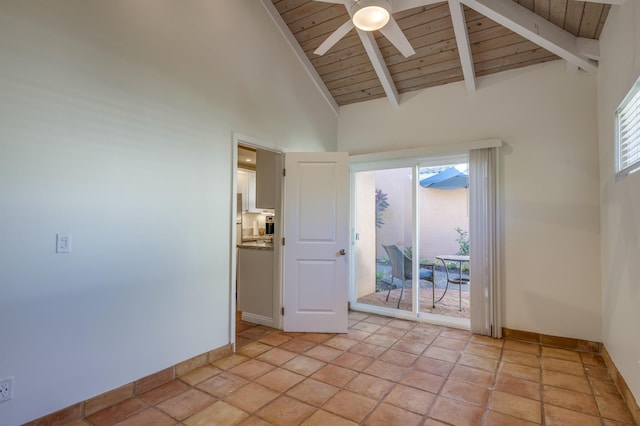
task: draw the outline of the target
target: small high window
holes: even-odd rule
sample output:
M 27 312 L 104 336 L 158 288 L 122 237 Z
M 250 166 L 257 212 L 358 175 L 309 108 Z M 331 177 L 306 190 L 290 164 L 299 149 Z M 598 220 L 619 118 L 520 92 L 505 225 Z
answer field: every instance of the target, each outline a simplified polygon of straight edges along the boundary
M 635 83 L 616 111 L 615 115 L 616 119 L 616 142 L 617 150 L 616 157 L 617 161 L 616 170 L 618 174 L 629 174 L 634 172 L 640 170 L 640 77 Z

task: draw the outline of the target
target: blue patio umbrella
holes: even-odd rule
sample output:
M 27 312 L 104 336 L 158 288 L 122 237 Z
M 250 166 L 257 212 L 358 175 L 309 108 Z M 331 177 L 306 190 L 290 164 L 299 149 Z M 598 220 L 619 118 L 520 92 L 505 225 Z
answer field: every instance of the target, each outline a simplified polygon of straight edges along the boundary
M 461 172 L 454 167 L 450 167 L 427 178 L 420 180 L 420 185 L 425 188 L 429 188 L 450 190 L 464 188 L 468 188 L 468 174 Z

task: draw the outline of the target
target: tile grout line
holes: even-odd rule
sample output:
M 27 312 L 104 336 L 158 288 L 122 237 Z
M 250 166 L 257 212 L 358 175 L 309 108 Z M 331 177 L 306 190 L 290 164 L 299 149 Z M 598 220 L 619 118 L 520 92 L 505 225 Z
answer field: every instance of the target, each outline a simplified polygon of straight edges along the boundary
M 489 391 L 487 396 L 487 400 L 483 411 L 483 415 L 481 423 L 482 425 L 486 424 L 488 420 L 487 418 L 489 414 L 490 409 L 489 408 L 491 403 L 497 380 L 498 372 L 502 359 L 504 347 L 504 343 L 500 348 L 500 354 L 497 361 L 496 371 L 494 371 L 491 385 L 488 389 Z M 470 338 L 469 342 L 465 348 L 466 349 L 471 341 Z
M 497 369 L 493 375 L 491 391 L 495 390 L 495 386 L 497 378 L 497 371 L 501 362 L 503 362 L 504 346 L 502 346 L 500 350 L 500 356 L 497 361 L 498 362 Z M 543 357 L 539 356 L 538 364 L 540 383 L 538 384 L 541 396 L 543 395 L 543 388 L 542 390 L 543 385 L 541 376 L 542 374 L 542 367 L 541 369 L 542 358 Z M 378 401 L 375 407 L 378 407 L 382 403 L 384 398 L 399 384 L 396 380 L 394 386 L 382 397 Z M 426 351 L 429 347 L 433 346 L 438 337 L 441 337 L 442 330 L 440 330 L 434 339 L 425 349 Z M 408 330 L 403 333 L 401 337 L 395 338 L 397 342 L 407 335 L 407 333 L 414 328 Z M 390 350 L 394 348 L 392 346 L 386 347 L 385 351 L 376 358 L 379 358 Z M 442 389 L 444 386 L 445 381 L 438 391 L 437 396 L 442 396 L 441 393 Z M 454 367 L 457 365 L 462 365 L 458 363 L 460 362 L 461 356 L 454 362 Z M 465 349 L 473 341 L 469 338 L 465 345 Z M 349 382 L 342 387 L 343 390 L 347 390 L 344 388 L 353 380 L 352 378 Z M 375 408 L 370 411 L 366 418 L 368 418 L 375 409 Z M 541 399 L 541 406 L 542 408 L 545 400 Z M 451 373 L 451 370 L 446 377 L 447 381 Z M 429 416 L 431 409 L 424 415 Z M 485 412 L 488 412 L 489 408 L 487 404 Z M 541 412 L 541 417 L 544 423 L 544 417 Z M 360 322 L 365 322 L 361 320 L 353 324 L 354 325 Z M 404 376 L 410 372 L 406 372 L 402 375 Z M 421 356 L 424 351 L 421 353 L 416 356 Z M 363 373 L 357 370 L 352 370 L 361 373 Z M 538 343 L 538 348 L 542 347 Z M 415 359 L 411 365 L 415 364 Z M 318 345 L 321 345 L 325 342 L 322 342 Z M 458 352 L 464 353 L 464 351 L 460 351 Z M 324 407 L 324 404 L 320 407 L 320 408 Z M 375 334 L 374 332 L 370 335 Z M 404 367 L 409 368 L 410 366 Z M 440 347 L 439 345 L 435 347 Z M 581 364 L 584 365 L 584 363 Z
M 463 367 L 481 371 L 489 371 L 479 367 L 465 364 L 461 364 L 463 357 L 472 344 L 482 345 L 488 347 L 498 347 L 492 345 L 486 344 L 481 341 L 474 341 L 474 334 L 465 335 L 464 346 L 456 351 L 458 355 L 454 363 L 437 358 L 433 358 L 427 355 L 423 355 L 428 349 L 433 347 L 448 350 L 453 350 L 440 342 L 438 345 L 438 339 L 450 339 L 458 341 L 464 341 L 452 336 L 441 336 L 450 329 L 440 326 L 436 326 L 437 333 L 432 335 L 433 338 L 420 353 L 406 352 L 403 350 L 393 348 L 394 345 L 404 340 L 411 331 L 415 331 L 419 323 L 415 323 L 409 328 L 396 327 L 389 325 L 394 319 L 389 320 L 384 324 L 364 321 L 370 316 L 364 316 L 366 317 L 357 321 L 348 328 L 351 328 L 356 325 L 362 323 L 377 325 L 380 327 L 374 332 L 366 332 L 369 336 L 358 338 L 351 338 L 337 334 L 331 333 L 327 333 L 327 338 L 321 341 L 302 339 L 313 344 L 313 346 L 301 352 L 289 351 L 296 356 L 306 356 L 324 364 L 346 369 L 357 374 L 346 382 L 340 386 L 336 386 L 338 392 L 343 391 L 353 392 L 362 396 L 367 396 L 346 388 L 350 383 L 362 374 L 368 375 L 392 383 L 392 385 L 384 394 L 377 398 L 367 397 L 377 401 L 360 422 L 363 423 L 372 416 L 388 396 L 392 392 L 400 385 L 402 380 L 414 371 L 418 371 L 413 368 L 417 361 L 422 357 L 433 359 L 444 362 L 450 362 L 451 367 L 445 376 L 439 376 L 445 379 L 440 385 L 431 404 L 425 414 L 421 414 L 393 403 L 388 403 L 392 406 L 421 416 L 423 422 L 430 418 L 437 398 L 443 398 L 452 399 L 442 394 L 442 393 L 449 380 L 456 381 L 451 375 L 456 367 Z M 356 352 L 351 352 L 351 348 L 360 343 L 366 343 L 365 340 L 372 336 L 376 335 L 378 331 L 386 327 L 392 329 L 388 331 L 393 334 L 382 334 L 379 336 L 389 337 L 395 341 L 387 346 L 374 345 L 384 349 L 379 355 L 370 357 L 372 361 L 367 367 L 357 368 L 353 366 L 347 367 L 333 363 L 342 355 L 336 356 L 328 361 L 303 354 L 315 348 L 324 347 L 341 351 L 344 354 L 350 353 L 362 356 L 367 356 Z M 263 419 L 255 413 L 274 401 L 284 396 L 295 400 L 310 406 L 314 409 L 312 412 L 306 416 L 303 420 L 307 420 L 320 410 L 326 411 L 338 417 L 351 421 L 342 415 L 328 410 L 324 410 L 324 406 L 331 400 L 332 396 L 317 407 L 286 393 L 299 384 L 309 379 L 316 373 L 312 372 L 307 375 L 300 374 L 304 378 L 299 382 L 282 391 L 273 390 L 279 394 L 271 401 L 250 412 L 232 404 L 231 405 L 245 413 L 250 417 L 253 416 Z M 508 340 L 503 338 L 499 353 L 492 375 L 491 383 L 488 389 L 486 404 L 484 404 L 482 418 L 482 424 L 486 424 L 490 410 L 490 405 L 496 389 L 498 377 L 501 366 L 505 362 L 505 344 Z M 535 344 L 537 348 L 538 358 L 537 362 L 539 383 L 538 384 L 538 390 L 540 398 L 540 415 L 542 425 L 546 425 L 545 410 L 546 405 L 545 398 L 543 371 L 543 351 L 544 347 L 541 343 L 525 342 L 528 344 Z M 400 367 L 404 369 L 403 373 L 396 379 L 390 379 L 364 372 L 367 368 L 377 361 L 391 364 Z M 568 350 L 573 353 L 577 353 L 582 375 L 587 382 L 590 393 L 589 395 L 596 405 L 596 407 L 600 424 L 606 424 L 604 422 L 609 419 L 604 417 L 601 412 L 599 406 L 595 400 L 594 384 L 587 372 L 585 365 L 584 358 L 581 351 L 572 350 Z M 286 342 L 276 344 L 268 343 L 262 343 L 269 348 L 261 352 L 248 356 L 246 361 L 229 367 L 221 371 L 219 375 L 229 371 L 236 366 L 240 365 L 249 360 L 257 360 L 268 364 L 274 368 L 269 371 L 282 368 L 282 364 L 277 364 L 266 361 L 262 361 L 257 359 L 261 354 L 266 353 L 275 349 L 286 343 Z M 210 406 L 210 404 L 191 414 L 181 422 L 170 414 L 159 407 L 158 406 L 162 401 L 153 405 L 142 399 L 141 400 L 135 391 L 132 399 L 137 399 L 143 402 L 145 406 L 142 410 L 138 411 L 134 414 L 127 416 L 131 417 L 150 408 L 154 408 L 167 415 L 179 424 L 183 424 L 184 421 Z M 381 359 L 386 354 L 393 350 L 411 355 L 416 357 L 407 365 L 397 364 L 393 362 Z M 225 402 L 223 397 L 218 397 L 204 390 L 196 387 L 197 385 L 208 379 L 201 380 L 191 384 L 183 379 L 186 373 L 181 376 L 172 378 L 175 380 L 186 385 L 190 388 L 204 392 L 216 399 L 215 403 L 219 401 Z M 345 339 L 352 340 L 357 343 L 345 349 L 332 346 L 327 343 L 336 337 L 344 337 Z M 301 336 L 296 334 L 290 335 L 281 331 L 273 329 L 266 329 L 265 334 L 250 343 L 261 343 L 260 340 L 270 335 L 280 334 L 294 339 Z M 257 383 L 256 381 L 268 373 L 266 372 L 252 379 L 247 379 L 247 383 L 243 384 L 239 389 L 251 383 Z M 558 353 L 556 357 L 550 353 L 545 356 L 555 359 L 571 362 L 571 360 L 561 357 Z M 590 414 L 575 409 L 559 405 L 558 407 L 578 413 L 588 415 Z M 476 407 L 476 404 L 465 399 L 453 399 L 456 401 L 461 401 Z M 470 355 L 483 358 L 492 359 L 491 357 L 477 354 L 469 352 Z M 202 366 L 194 368 L 191 371 L 201 367 L 212 366 L 217 368 L 212 361 Z M 393 335 L 397 329 L 402 332 L 397 337 Z M 511 351 L 515 351 L 519 353 L 530 353 L 525 351 L 521 351 L 512 348 Z M 521 380 L 530 380 L 517 376 L 513 376 Z M 85 422 L 93 424 L 87 418 L 83 418 Z M 607 376 L 611 379 L 610 374 L 607 369 Z M 498 413 L 510 416 L 512 415 L 500 412 Z M 465 383 L 477 385 L 470 382 L 462 381 Z M 566 348 L 554 348 L 556 349 L 567 350 Z M 570 390 L 562 387 L 558 389 Z M 515 363 L 519 365 L 528 365 L 526 364 Z M 406 386 L 414 388 L 411 384 Z M 234 394 L 235 390 L 229 394 Z M 432 392 L 424 390 L 431 394 Z M 600 367 L 596 365 L 593 367 Z M 553 349 L 554 347 L 548 346 Z
M 369 419 L 379 406 L 383 403 L 385 398 L 399 385 L 399 381 L 407 375 L 410 371 L 405 371 L 402 376 L 398 378 L 398 381 L 392 381 L 395 383 L 388 389 L 389 390 L 378 398 L 374 406 L 361 421 L 360 423 L 366 423 L 367 419 Z M 392 349 L 393 345 L 387 347 L 385 351 L 378 356 L 379 357 L 374 358 L 372 364 L 376 362 L 377 358 L 381 357 Z M 405 330 L 401 337 L 397 337 L 396 341 L 400 340 L 407 335 L 408 331 L 413 329 L 414 327 L 410 328 L 412 329 Z M 389 322 L 381 327 L 382 328 L 388 326 Z M 358 374 L 366 374 L 364 370 Z M 359 376 L 355 376 L 350 382 L 354 380 Z M 415 363 L 415 359 L 411 364 Z M 405 367 L 406 370 L 409 366 Z
M 541 345 L 537 344 L 539 354 L 538 358 L 539 382 L 538 386 L 541 398 L 541 407 L 542 411 L 541 414 L 542 424 L 544 424 L 544 398 L 542 374 L 542 357 L 540 353 Z M 489 402 L 495 387 L 500 364 L 503 362 L 504 352 L 504 344 L 500 349 L 500 356 L 496 361 L 498 363 L 493 375 L 491 390 L 485 409 L 485 416 L 489 409 Z M 374 412 L 376 407 L 380 406 L 384 399 L 392 390 L 396 388 L 399 382 L 394 380 L 394 386 L 378 400 L 378 402 L 365 418 L 366 419 Z M 441 329 L 432 341 L 427 346 L 424 351 L 416 356 L 420 356 L 430 347 L 434 345 L 438 337 L 444 337 L 440 334 L 444 331 Z M 394 339 L 398 341 L 407 335 L 409 331 L 413 330 L 415 327 L 407 330 L 399 337 Z M 385 352 L 382 353 L 377 357 L 373 359 L 379 358 L 389 351 L 393 349 L 393 345 L 385 348 Z M 460 355 L 453 365 L 454 367 L 463 364 L 459 364 L 462 356 Z M 436 395 L 442 397 L 441 392 L 446 382 L 446 379 Z M 467 348 L 472 341 L 471 336 L 466 340 L 465 348 Z M 344 388 L 353 380 L 352 378 L 349 382 L 343 385 L 341 389 L 348 390 Z M 432 407 L 430 407 L 429 411 L 423 416 L 428 417 L 431 411 Z M 451 369 L 445 378 L 448 380 L 451 373 Z M 367 322 L 365 321 L 361 320 L 353 324 L 354 326 L 360 322 Z M 416 359 L 411 363 L 412 364 L 404 368 L 408 368 L 415 363 Z M 408 371 L 404 373 L 402 377 L 406 376 L 410 372 Z M 352 370 L 360 373 L 364 373 L 364 371 Z M 582 366 L 584 367 L 584 361 L 580 360 Z M 325 406 L 326 402 L 319 408 L 321 409 Z M 321 345 L 326 342 L 326 340 L 318 344 Z M 464 349 L 463 351 L 459 351 L 459 353 L 465 353 Z M 593 391 L 591 386 L 592 394 L 593 397 Z M 388 326 L 388 324 L 380 327 Z M 375 334 L 374 332 L 369 335 Z M 440 347 L 439 345 L 434 347 Z M 332 361 L 328 363 L 332 364 Z M 399 378 L 400 381 L 403 378 Z
M 365 416 L 359 423 L 360 424 L 365 423 L 382 403 L 385 398 L 394 390 L 398 383 L 395 383 L 385 394 L 378 398 L 374 406 Z M 349 381 L 345 386 L 345 387 L 354 380 L 361 374 L 365 374 L 363 369 L 363 372 L 359 372 L 358 376 L 354 376 L 354 378 Z M 388 349 L 379 356 L 381 356 L 389 350 Z M 376 359 L 372 357 L 374 363 Z M 365 320 L 361 320 L 361 322 Z M 405 333 L 403 336 L 407 334 Z M 374 333 L 370 334 L 373 335 Z
M 544 388 L 543 365 L 543 361 L 542 346 L 538 343 L 538 355 L 539 383 L 540 405 L 541 424 L 544 426 L 546 425 L 545 407 Z

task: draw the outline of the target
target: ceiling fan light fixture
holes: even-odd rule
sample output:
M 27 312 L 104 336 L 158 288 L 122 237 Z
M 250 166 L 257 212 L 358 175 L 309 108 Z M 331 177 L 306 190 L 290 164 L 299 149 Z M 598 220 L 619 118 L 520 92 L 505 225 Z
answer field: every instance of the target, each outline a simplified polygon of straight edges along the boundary
M 391 15 L 391 6 L 389 2 L 385 0 L 359 0 L 354 3 L 351 10 L 353 24 L 359 29 L 366 31 L 373 31 L 378 30 L 386 25 L 390 19 Z

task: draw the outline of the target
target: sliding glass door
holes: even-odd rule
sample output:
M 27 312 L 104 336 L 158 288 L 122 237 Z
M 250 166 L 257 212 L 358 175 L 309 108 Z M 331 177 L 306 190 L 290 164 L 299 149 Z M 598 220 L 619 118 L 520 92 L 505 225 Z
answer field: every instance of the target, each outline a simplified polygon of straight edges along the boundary
M 469 276 L 469 241 L 468 237 L 469 225 L 468 166 L 467 162 L 447 165 L 420 167 L 418 187 L 419 200 L 418 229 L 418 244 L 420 252 L 420 267 L 429 269 L 433 275 L 433 280 L 429 282 L 420 281 L 419 312 L 466 319 L 470 319 Z
M 405 265 L 403 255 L 411 250 L 413 229 L 413 198 L 412 194 L 413 188 L 412 167 L 403 167 L 359 172 L 355 174 L 356 190 L 356 228 L 357 272 L 356 278 L 358 303 L 381 307 L 412 311 L 411 263 Z
M 468 254 L 468 176 L 467 153 L 445 157 L 401 161 L 395 160 L 391 163 L 360 164 L 352 169 L 352 179 L 354 198 L 353 224 L 355 233 L 354 244 L 354 269 L 351 302 L 356 309 L 408 318 L 423 316 L 444 315 L 459 323 L 460 319 L 468 323 L 470 307 L 468 293 L 468 262 L 451 262 L 448 257 Z M 454 277 L 460 277 L 460 272 L 467 282 L 453 284 Z

